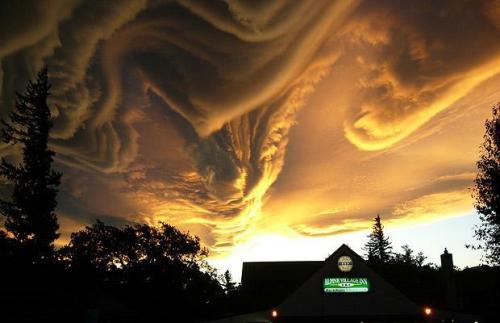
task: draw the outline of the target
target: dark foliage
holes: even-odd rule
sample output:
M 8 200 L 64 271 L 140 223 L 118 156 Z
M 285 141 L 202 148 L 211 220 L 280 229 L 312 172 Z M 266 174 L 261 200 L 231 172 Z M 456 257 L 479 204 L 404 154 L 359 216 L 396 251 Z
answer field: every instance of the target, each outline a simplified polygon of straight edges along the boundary
M 456 272 L 457 276 L 457 284 L 459 295 L 460 303 L 462 310 L 467 313 L 480 313 L 485 322 L 497 322 L 500 315 L 500 307 L 497 305 L 500 298 L 500 267 L 478 266 L 479 267 L 467 268 Z
M 393 263 L 402 265 L 411 266 L 415 267 L 420 268 L 424 266 L 425 260 L 428 258 L 422 253 L 424 252 L 418 252 L 416 255 L 414 252 L 409 246 L 410 245 L 403 245 L 401 248 L 403 249 L 403 253 L 395 253 L 393 258 L 392 259 Z
M 372 227 L 372 232 L 368 235 L 369 241 L 365 244 L 364 249 L 366 252 L 366 254 L 369 263 L 386 263 L 390 261 L 392 257 L 392 246 L 389 238 L 385 236 L 384 232 L 384 228 L 381 221 L 380 215 L 376 214 L 378 215 L 374 218 L 374 223 Z
M 0 260 L 2 260 L 4 262 L 8 259 L 10 258 L 9 253 L 11 248 L 9 246 L 9 240 L 6 233 L 2 230 L 0 228 Z
M 162 222 L 157 228 L 144 224 L 118 228 L 98 222 L 72 234 L 70 243 L 61 249 L 52 263 L 29 264 L 14 262 L 0 266 L 0 277 L 10 277 L 0 285 L 0 302 L 6 306 L 1 315 L 8 322 L 105 322 L 109 323 L 170 321 L 199 322 L 209 317 L 214 317 L 230 304 L 214 270 L 206 262 L 207 250 L 202 248 L 198 238 Z M 11 252 L 15 246 L 4 232 L 0 230 L 0 252 Z
M 205 261 L 208 251 L 200 246 L 199 238 L 180 231 L 171 225 L 160 223 L 159 227 L 150 226 L 146 224 L 139 224 L 122 228 L 106 225 L 97 219 L 96 223 L 78 232 L 72 233 L 70 243 L 61 249 L 59 253 L 62 261 L 66 264 L 68 268 L 76 270 L 89 269 L 99 272 L 114 273 L 122 273 L 119 282 L 141 279 L 147 282 L 154 278 L 154 273 L 169 270 L 171 274 L 183 275 L 187 271 L 204 269 L 210 274 L 210 268 Z
M 73 234 L 70 243 L 58 252 L 57 261 L 30 265 L 15 263 L 9 264 L 1 263 L 0 276 L 10 278 L 0 286 L 0 302 L 6 306 L 1 315 L 6 321 L 25 322 L 149 322 L 166 321 L 199 322 L 220 312 L 219 308 L 228 304 L 226 295 L 217 278 L 216 272 L 206 263 L 207 251 L 200 246 L 199 239 L 166 224 L 155 227 L 144 225 L 127 226 L 122 228 L 113 227 L 98 221 L 93 225 Z M 12 245 L 2 248 L 12 241 L 0 230 L 0 250 L 12 250 Z
M 48 148 L 49 132 L 52 126 L 51 115 L 47 102 L 50 86 L 48 82 L 47 70 L 45 69 L 39 73 L 35 82 L 29 82 L 24 94 L 17 94 L 16 104 L 8 122 L 2 120 L 2 140 L 9 144 L 20 144 L 22 148 L 22 162 L 18 165 L 9 162 L 3 158 L 0 163 L 0 176 L 6 179 L 12 186 L 12 192 L 10 200 L 0 199 L 0 213 L 6 218 L 5 227 L 18 244 L 17 250 L 21 252 L 25 260 L 34 263 L 48 260 L 53 253 L 53 241 L 59 237 L 57 231 L 59 227 L 55 213 L 57 192 L 60 182 L 61 174 L 52 170 L 54 152 Z
M 481 153 L 479 161 L 477 163 L 478 173 L 475 180 L 475 186 L 473 190 L 473 196 L 475 199 L 475 207 L 480 216 L 481 224 L 475 230 L 475 235 L 482 243 L 481 247 L 486 251 L 485 258 L 487 262 L 494 264 L 500 264 L 500 103 L 492 108 L 492 118 L 485 121 L 485 128 L 484 141 L 481 147 Z
M 236 291 L 237 287 L 236 283 L 233 281 L 231 273 L 230 274 L 229 270 L 226 270 L 223 275 L 222 278 L 222 285 L 227 295 L 234 293 Z
M 469 268 L 454 271 L 456 286 L 458 293 L 458 307 L 451 310 L 469 314 L 478 314 L 483 318 L 482 322 L 497 322 L 500 314 L 500 309 L 497 304 L 500 296 L 500 267 L 494 267 L 483 266 L 479 267 Z M 441 269 L 433 266 L 425 266 L 421 267 L 409 266 L 399 263 L 393 263 L 389 264 L 377 264 L 371 267 L 388 281 L 419 305 L 424 306 L 430 306 L 434 308 L 446 309 L 445 287 L 444 274 Z
M 85 281 L 90 295 L 102 294 L 97 303 L 88 302 L 90 307 L 99 308 L 101 313 L 107 313 L 109 320 L 116 320 L 118 313 L 102 303 L 111 301 L 124 308 L 125 312 L 153 319 L 164 319 L 181 318 L 185 321 L 195 321 L 212 312 L 216 301 L 225 295 L 215 272 L 205 261 L 208 251 L 200 246 L 199 238 L 182 232 L 170 225 L 162 223 L 157 227 L 141 224 L 119 228 L 106 225 L 99 220 L 95 224 L 71 235 L 71 242 L 60 250 L 60 260 L 68 271 Z

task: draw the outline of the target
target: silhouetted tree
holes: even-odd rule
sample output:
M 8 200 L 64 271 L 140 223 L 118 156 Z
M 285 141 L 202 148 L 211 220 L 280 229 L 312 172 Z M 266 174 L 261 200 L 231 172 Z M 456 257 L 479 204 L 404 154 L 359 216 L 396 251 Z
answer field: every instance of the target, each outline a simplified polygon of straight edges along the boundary
M 195 320 L 194 316 L 202 316 L 217 299 L 223 296 L 223 290 L 218 281 L 215 270 L 209 266 L 206 260 L 208 253 L 207 249 L 201 247 L 199 238 L 183 232 L 172 226 L 164 223 L 154 226 L 145 224 L 129 225 L 119 228 L 98 222 L 72 234 L 69 244 L 59 251 L 61 261 L 65 263 L 69 271 L 79 275 L 82 281 L 101 285 L 115 293 L 115 297 L 127 306 L 147 315 L 156 316 L 150 321 L 159 320 L 160 313 L 171 316 L 182 316 L 184 321 Z M 91 289 L 90 294 L 96 294 Z
M 427 258 L 423 253 L 424 252 L 420 252 L 415 255 L 413 250 L 408 246 L 410 245 L 403 245 L 401 248 L 403 249 L 403 253 L 397 253 L 394 255 L 394 259 L 393 259 L 395 263 L 402 264 L 409 266 L 421 267 L 425 264 L 424 263 Z
M 413 264 L 414 263 L 417 267 L 421 267 L 425 265 L 424 264 L 427 258 L 422 251 L 421 251 L 417 253 L 417 254 L 414 258 Z
M 78 232 L 72 233 L 70 243 L 61 249 L 60 254 L 69 267 L 89 266 L 98 271 L 116 271 L 114 270 L 133 272 L 137 267 L 162 270 L 171 266 L 182 264 L 188 268 L 194 267 L 199 268 L 206 265 L 204 261 L 209 252 L 200 246 L 199 238 L 180 231 L 174 227 L 165 223 L 160 223 L 158 227 L 142 224 L 120 228 L 104 224 L 101 220 L 97 220 L 96 223 Z
M 384 228 L 381 222 L 380 214 L 376 214 L 378 215 L 374 218 L 374 223 L 372 227 L 372 232 L 368 235 L 369 241 L 365 244 L 364 249 L 367 253 L 367 258 L 369 262 L 380 263 L 387 263 L 391 259 L 392 255 L 392 246 L 390 241 L 388 237 L 386 237 L 383 230 Z
M 0 229 L 0 261 L 3 263 L 7 260 L 8 256 L 9 249 L 8 246 L 8 239 L 7 235 L 4 231 Z
M 13 164 L 2 158 L 0 165 L 0 176 L 4 177 L 12 186 L 12 194 L 9 200 L 0 199 L 0 213 L 6 218 L 5 227 L 14 237 L 21 247 L 30 262 L 36 263 L 48 258 L 53 254 L 53 241 L 58 238 L 58 225 L 55 210 L 57 204 L 56 200 L 61 174 L 52 169 L 54 152 L 48 148 L 49 133 L 52 126 L 51 113 L 47 103 L 50 86 L 48 80 L 47 69 L 43 69 L 38 75 L 35 82 L 29 81 L 24 94 L 18 93 L 14 111 L 10 115 L 10 121 L 2 121 L 3 128 L 1 135 L 4 142 L 8 144 L 20 144 L 22 148 L 22 162 L 18 164 Z
M 492 107 L 492 118 L 485 121 L 485 128 L 484 141 L 481 147 L 480 158 L 477 163 L 478 173 L 475 180 L 475 186 L 473 190 L 473 196 L 475 199 L 475 207 L 479 214 L 481 222 L 475 229 L 475 235 L 482 243 L 481 247 L 486 251 L 485 258 L 489 263 L 500 264 L 500 103 Z
M 226 270 L 223 275 L 222 278 L 222 285 L 226 293 L 226 294 L 230 294 L 234 292 L 236 289 L 236 284 L 233 280 L 231 273 L 230 274 L 229 270 Z

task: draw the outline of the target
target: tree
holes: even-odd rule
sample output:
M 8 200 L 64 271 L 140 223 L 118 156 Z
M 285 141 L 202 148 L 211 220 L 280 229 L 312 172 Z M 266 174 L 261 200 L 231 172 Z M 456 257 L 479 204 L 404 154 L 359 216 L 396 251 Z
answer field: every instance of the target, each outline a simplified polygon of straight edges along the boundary
M 234 292 L 236 289 L 236 283 L 232 280 L 232 276 L 228 269 L 226 270 L 223 275 L 222 278 L 222 285 L 226 293 L 226 294 L 230 294 Z
M 372 227 L 372 232 L 368 235 L 369 241 L 366 243 L 364 248 L 367 252 L 367 257 L 369 262 L 376 263 L 387 263 L 391 259 L 392 255 L 392 246 L 390 241 L 388 237 L 386 237 L 383 230 L 384 228 L 381 222 L 380 214 L 376 214 L 378 215 L 374 219 L 374 223 Z
M 394 262 L 397 263 L 402 264 L 407 266 L 422 267 L 424 266 L 424 263 L 427 258 L 423 253 L 424 252 L 420 252 L 415 255 L 414 256 L 414 251 L 408 246 L 410 245 L 403 245 L 401 248 L 403 249 L 403 253 L 399 254 L 395 254 L 394 258 Z
M 403 245 L 401 248 L 403 249 L 403 253 L 399 254 L 395 254 L 395 259 L 394 259 L 396 263 L 399 263 L 407 265 L 412 265 L 413 263 L 413 250 L 407 245 Z
M 48 148 L 49 133 L 52 126 L 51 113 L 47 103 L 50 86 L 48 79 L 47 68 L 39 72 L 35 82 L 29 81 L 24 94 L 17 93 L 17 97 L 14 111 L 10 115 L 10 121 L 2 121 L 3 128 L 1 134 L 3 141 L 8 144 L 20 144 L 22 148 L 22 162 L 18 164 L 13 164 L 2 158 L 0 162 L 0 176 L 4 177 L 12 187 L 11 199 L 7 200 L 0 199 L 0 212 L 5 218 L 5 228 L 15 239 L 19 244 L 30 262 L 35 263 L 47 259 L 54 253 L 53 241 L 58 238 L 58 225 L 55 210 L 57 204 L 56 197 L 60 183 L 61 173 L 52 170 L 52 164 L 55 153 Z
M 204 259 L 208 256 L 208 251 L 200 245 L 199 238 L 180 231 L 176 228 L 166 223 L 160 223 L 157 227 L 144 224 L 128 225 L 122 228 L 107 225 L 97 219 L 95 224 L 72 234 L 69 244 L 61 249 L 60 254 L 61 259 L 67 264 L 68 268 L 81 268 L 94 270 L 103 273 L 107 272 L 124 273 L 120 278 L 121 282 L 134 279 L 148 282 L 167 272 L 173 282 L 176 278 L 178 283 L 190 283 L 188 272 L 199 271 L 210 272 L 210 268 Z
M 474 205 L 479 215 L 481 222 L 475 229 L 475 237 L 482 243 L 480 247 L 486 251 L 485 258 L 487 262 L 494 264 L 500 264 L 500 103 L 492 107 L 492 118 L 485 121 L 485 128 L 484 141 L 481 146 L 480 157 L 477 163 L 478 173 L 475 180 L 475 185 L 473 189 Z
M 8 254 L 10 248 L 8 248 L 8 244 L 9 240 L 6 233 L 2 230 L 0 228 L 0 259 L 2 262 L 3 263 L 6 261 Z
M 59 250 L 60 259 L 65 265 L 68 272 L 76 277 L 75 281 L 83 283 L 82 289 L 89 289 L 88 295 L 98 295 L 97 289 L 103 289 L 128 308 L 149 316 L 145 321 L 171 321 L 196 322 L 201 321 L 200 317 L 211 311 L 217 299 L 223 297 L 224 293 L 214 269 L 205 262 L 209 252 L 200 245 L 199 238 L 183 232 L 168 224 L 160 222 L 158 226 L 152 226 L 145 224 L 128 225 L 120 228 L 108 225 L 98 220 L 92 225 L 72 234 L 69 244 Z

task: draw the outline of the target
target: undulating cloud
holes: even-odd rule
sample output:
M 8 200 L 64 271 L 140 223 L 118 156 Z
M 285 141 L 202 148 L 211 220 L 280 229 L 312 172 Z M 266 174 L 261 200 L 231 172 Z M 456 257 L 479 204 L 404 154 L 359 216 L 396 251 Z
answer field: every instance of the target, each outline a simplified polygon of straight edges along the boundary
M 473 178 L 473 151 L 456 156 L 457 145 L 466 143 L 471 150 L 477 146 L 483 114 L 476 111 L 500 97 L 498 90 L 486 91 L 489 96 L 478 105 L 470 104 L 471 98 L 477 98 L 479 85 L 492 84 L 500 72 L 500 1 L 399 3 L 392 1 L 217 1 L 52 1 L 42 3 L 34 1 L 0 4 L 0 116 L 5 117 L 14 105 L 15 94 L 44 65 L 48 65 L 52 84 L 50 104 L 56 121 L 50 143 L 57 153 L 57 165 L 64 173 L 59 209 L 64 242 L 70 232 L 98 217 L 116 223 L 168 221 L 198 235 L 218 255 L 224 255 L 256 234 L 271 232 L 286 235 L 318 236 L 362 229 L 376 211 L 387 215 L 389 222 L 421 221 L 464 213 L 471 205 L 467 189 Z M 461 139 L 449 137 L 457 123 L 470 129 Z M 2 145 L 1 154 L 15 159 L 19 151 Z M 439 156 L 441 144 L 450 147 Z M 465 118 L 465 112 L 476 113 L 474 118 Z

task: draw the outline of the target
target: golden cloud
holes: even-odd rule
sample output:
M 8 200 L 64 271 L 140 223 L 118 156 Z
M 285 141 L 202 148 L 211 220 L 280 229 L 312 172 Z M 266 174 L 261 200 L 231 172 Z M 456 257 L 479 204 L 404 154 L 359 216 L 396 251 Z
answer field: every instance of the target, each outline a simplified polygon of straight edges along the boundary
M 64 235 L 99 216 L 115 223 L 167 221 L 198 234 L 216 253 L 225 254 L 256 237 L 279 234 L 285 236 L 324 236 L 362 229 L 377 211 L 396 221 L 426 220 L 463 212 L 471 203 L 463 191 L 472 182 L 474 151 L 480 138 L 482 113 L 476 111 L 498 97 L 498 91 L 485 86 L 500 72 L 500 30 L 498 26 L 498 1 L 438 3 L 430 7 L 422 3 L 399 8 L 390 1 L 273 1 L 254 3 L 243 1 L 202 2 L 198 1 L 53 1 L 42 6 L 36 2 L 0 7 L 10 18 L 0 21 L 0 116 L 5 116 L 12 108 L 15 95 L 43 64 L 49 65 L 52 86 L 51 106 L 56 121 L 50 144 L 57 152 L 57 166 L 65 173 L 60 198 L 60 217 Z M 0 154 L 16 159 L 20 152 L 3 146 Z M 459 139 L 453 125 L 460 125 L 463 133 Z M 468 101 L 480 96 L 484 97 L 476 106 Z M 467 144 L 467 154 L 458 148 Z M 465 111 L 474 117 L 464 117 Z

